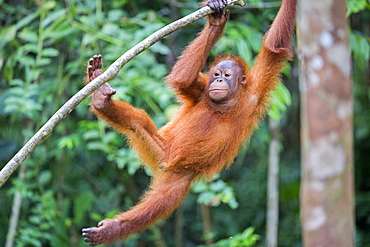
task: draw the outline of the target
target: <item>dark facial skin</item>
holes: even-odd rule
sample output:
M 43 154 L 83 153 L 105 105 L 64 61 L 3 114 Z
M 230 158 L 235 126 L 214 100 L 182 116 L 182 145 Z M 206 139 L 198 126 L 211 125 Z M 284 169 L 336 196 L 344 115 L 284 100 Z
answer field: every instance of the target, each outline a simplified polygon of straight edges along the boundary
M 242 73 L 240 66 L 235 62 L 230 60 L 224 60 L 219 63 L 214 67 L 210 70 L 209 91 L 209 96 L 212 102 L 219 104 L 225 103 L 228 100 L 232 98 L 235 94 L 239 83 L 245 83 L 245 77 Z

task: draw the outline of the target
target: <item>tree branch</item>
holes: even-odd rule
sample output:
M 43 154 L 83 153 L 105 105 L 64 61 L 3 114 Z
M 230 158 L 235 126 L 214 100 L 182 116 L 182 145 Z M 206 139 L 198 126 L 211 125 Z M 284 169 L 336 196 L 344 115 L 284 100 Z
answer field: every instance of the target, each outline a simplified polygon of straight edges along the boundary
M 0 172 L 0 188 L 4 184 L 11 175 L 19 166 L 51 132 L 72 110 L 95 90 L 101 86 L 105 82 L 114 78 L 122 67 L 133 58 L 167 35 L 208 15 L 214 12 L 207 6 L 206 6 L 168 25 L 157 31 L 129 50 L 113 63 L 103 74 L 96 78 L 84 87 L 78 92 L 61 107 L 44 125 L 18 152 L 3 168 Z M 228 0 L 228 6 L 236 4 L 244 6 L 244 2 L 239 0 Z

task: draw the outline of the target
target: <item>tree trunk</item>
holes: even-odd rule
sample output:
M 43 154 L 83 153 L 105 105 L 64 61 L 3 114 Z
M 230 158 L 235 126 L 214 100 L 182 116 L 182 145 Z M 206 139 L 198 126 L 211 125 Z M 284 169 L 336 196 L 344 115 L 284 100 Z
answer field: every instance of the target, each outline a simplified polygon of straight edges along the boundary
M 280 143 L 279 139 L 280 131 L 279 120 L 275 120 L 270 117 L 269 126 L 271 138 L 269 150 L 268 184 L 267 197 L 267 206 L 266 229 L 266 242 L 267 247 L 276 247 L 277 245 L 278 224 L 279 214 L 279 147 Z
M 175 247 L 183 247 L 183 233 L 184 217 L 182 208 L 181 206 L 176 210 L 175 223 Z
M 203 220 L 204 228 L 204 235 L 206 239 L 205 241 L 207 246 L 212 244 L 214 243 L 213 239 L 211 235 L 212 231 L 212 226 L 211 215 L 210 210 L 208 206 L 204 204 L 201 204 L 201 208 Z
M 300 85 L 302 106 L 301 110 L 302 162 L 301 209 L 303 245 L 307 247 L 314 246 L 324 246 L 349 247 L 354 246 L 353 229 L 354 222 L 353 195 L 353 141 L 351 81 L 351 62 L 348 44 L 348 36 L 346 18 L 346 0 L 302 0 L 300 4 L 299 29 L 298 41 L 299 39 L 301 66 Z

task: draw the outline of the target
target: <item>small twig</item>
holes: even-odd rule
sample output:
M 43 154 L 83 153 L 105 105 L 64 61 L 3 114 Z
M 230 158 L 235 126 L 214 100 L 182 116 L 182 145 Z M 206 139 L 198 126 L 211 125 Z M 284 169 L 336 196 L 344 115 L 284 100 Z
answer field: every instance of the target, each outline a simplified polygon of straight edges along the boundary
M 114 78 L 122 67 L 133 58 L 167 35 L 181 28 L 206 16 L 214 12 L 207 6 L 206 6 L 168 25 L 157 31 L 129 50 L 118 59 L 102 74 L 89 83 L 64 104 L 44 125 L 18 152 L 3 168 L 0 172 L 0 188 L 4 184 L 11 175 L 19 166 L 51 132 L 77 105 L 105 82 Z M 228 0 L 228 6 L 236 4 L 244 6 L 244 2 L 239 0 Z

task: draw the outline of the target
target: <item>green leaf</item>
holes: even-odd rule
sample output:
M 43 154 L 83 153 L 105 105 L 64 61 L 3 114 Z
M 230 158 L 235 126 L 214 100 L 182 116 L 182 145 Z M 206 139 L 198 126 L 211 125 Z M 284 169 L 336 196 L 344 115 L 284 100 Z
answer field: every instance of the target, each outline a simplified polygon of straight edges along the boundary
M 347 16 L 349 16 L 354 13 L 357 13 L 365 9 L 370 7 L 370 3 L 366 0 L 348 0 L 347 3 Z
M 220 200 L 214 200 L 216 199 L 216 195 L 214 193 L 210 192 L 202 192 L 198 197 L 197 202 L 200 204 L 210 205 L 211 203 L 212 202 L 214 203 L 211 205 L 216 207 L 219 206 L 220 202 Z
M 20 37 L 20 38 L 26 41 L 36 43 L 38 40 L 38 34 L 36 32 L 29 30 L 31 29 L 25 28 L 17 35 Z
M 225 187 L 226 185 L 224 181 L 220 180 L 217 181 L 212 183 L 211 182 L 210 187 L 211 191 L 218 192 L 222 191 Z
M 77 223 L 81 222 L 83 219 L 85 212 L 90 209 L 92 205 L 92 201 L 94 200 L 94 194 L 90 192 L 80 194 L 75 200 L 74 203 L 74 218 Z
M 272 119 L 279 120 L 281 117 L 283 112 L 285 112 L 287 108 L 287 106 L 291 105 L 291 96 L 289 90 L 281 83 L 279 83 L 271 94 L 272 98 L 271 99 L 271 106 L 268 110 L 268 113 L 269 117 L 274 118 Z
M 25 66 L 31 66 L 35 63 L 35 59 L 33 57 L 29 56 L 25 55 L 27 56 L 23 56 L 20 60 L 18 60 L 20 64 L 24 65 Z
M 23 87 L 24 85 L 24 81 L 20 79 L 13 79 L 9 82 L 9 86 L 10 85 L 14 87 Z
M 252 53 L 250 47 L 248 47 L 248 43 L 243 40 L 239 40 L 237 45 L 238 53 L 248 64 L 252 63 Z
M 234 197 L 230 198 L 230 200 L 228 202 L 229 207 L 234 210 L 235 208 L 236 210 L 239 206 L 239 204 L 236 199 L 234 195 L 232 196 Z
M 279 111 L 278 111 L 276 107 L 272 106 L 268 111 L 268 116 L 273 119 L 275 120 L 279 120 L 281 119 L 281 115 Z
M 103 143 L 96 141 L 97 142 L 92 142 L 88 143 L 86 147 L 87 147 L 88 150 L 92 150 L 92 151 L 96 150 L 103 151 L 103 152 L 107 151 L 107 149 L 106 145 L 103 144 Z
M 82 44 L 84 45 L 88 45 L 96 41 L 97 39 L 96 37 L 87 33 L 86 32 L 83 36 L 82 40 Z
M 2 28 L 0 30 L 0 48 L 4 46 L 7 43 L 15 39 L 16 35 L 16 30 L 17 32 L 16 25 L 12 25 L 4 28 Z
M 50 10 L 54 8 L 56 5 L 57 4 L 56 1 L 49 1 L 51 0 L 48 1 L 43 4 L 43 8 L 47 9 L 45 10 Z
M 152 51 L 158 53 L 162 55 L 167 55 L 169 52 L 170 51 L 168 47 L 160 42 L 158 42 L 156 43 L 149 48 Z
M 40 172 L 40 174 L 38 178 L 38 183 L 42 185 L 44 185 L 51 181 L 52 175 L 51 171 L 47 170 Z
M 45 48 L 44 50 L 43 48 L 42 55 L 45 57 L 57 57 L 59 55 L 59 51 L 54 48 Z
M 98 130 L 97 129 L 94 129 L 86 131 L 83 135 L 83 139 L 88 140 L 92 140 L 100 138 L 100 134 Z
M 252 246 L 260 239 L 260 235 L 254 234 L 254 229 L 253 227 L 249 227 L 241 233 L 236 234 L 233 236 L 227 239 L 221 240 L 209 246 L 214 247 L 222 247 L 226 246 L 231 247 L 247 247 Z
M 108 35 L 112 35 L 112 36 L 119 32 L 119 26 L 117 24 L 113 23 L 106 23 L 102 28 L 102 32 Z
M 207 183 L 204 182 L 204 181 L 200 181 L 194 185 L 192 189 L 193 192 L 196 193 L 200 193 L 206 191 L 208 188 Z
M 109 143 L 113 143 L 117 138 L 117 133 L 115 132 L 107 132 L 103 137 L 103 142 L 108 144 Z
M 45 27 L 49 25 L 50 24 L 54 24 L 55 21 L 61 17 L 66 17 L 65 10 L 66 9 L 62 9 L 55 11 L 50 13 L 49 12 L 47 16 L 44 20 L 43 23 L 43 27 Z
M 22 28 L 22 27 L 27 26 L 36 18 L 39 16 L 39 9 L 38 9 L 33 13 L 31 13 L 26 16 L 25 17 L 20 19 L 16 24 L 17 31 L 18 30 Z
M 73 144 L 73 139 L 68 136 L 64 137 L 63 137 L 59 139 L 58 146 L 59 149 L 67 148 L 69 149 L 73 149 L 74 145 Z
M 350 47 L 353 54 L 354 59 L 359 67 L 362 71 L 366 68 L 368 60 L 369 60 L 370 56 L 370 46 L 369 42 L 366 37 L 357 34 L 352 32 L 351 34 L 350 32 Z
M 108 20 L 112 22 L 116 22 L 120 21 L 120 19 L 125 16 L 126 16 L 126 13 L 123 12 L 123 10 L 116 8 L 118 9 L 113 9 L 108 12 Z
M 38 47 L 37 43 L 29 43 L 19 48 L 20 53 L 21 52 L 27 53 L 31 52 L 37 54 L 38 52 Z M 22 59 L 21 57 L 20 59 Z
M 73 31 L 75 31 L 75 28 L 69 24 L 69 23 L 66 17 L 62 15 L 62 16 L 47 28 L 45 29 L 44 38 L 47 39 L 52 39 L 54 43 L 56 39 L 64 38 L 70 36 Z

